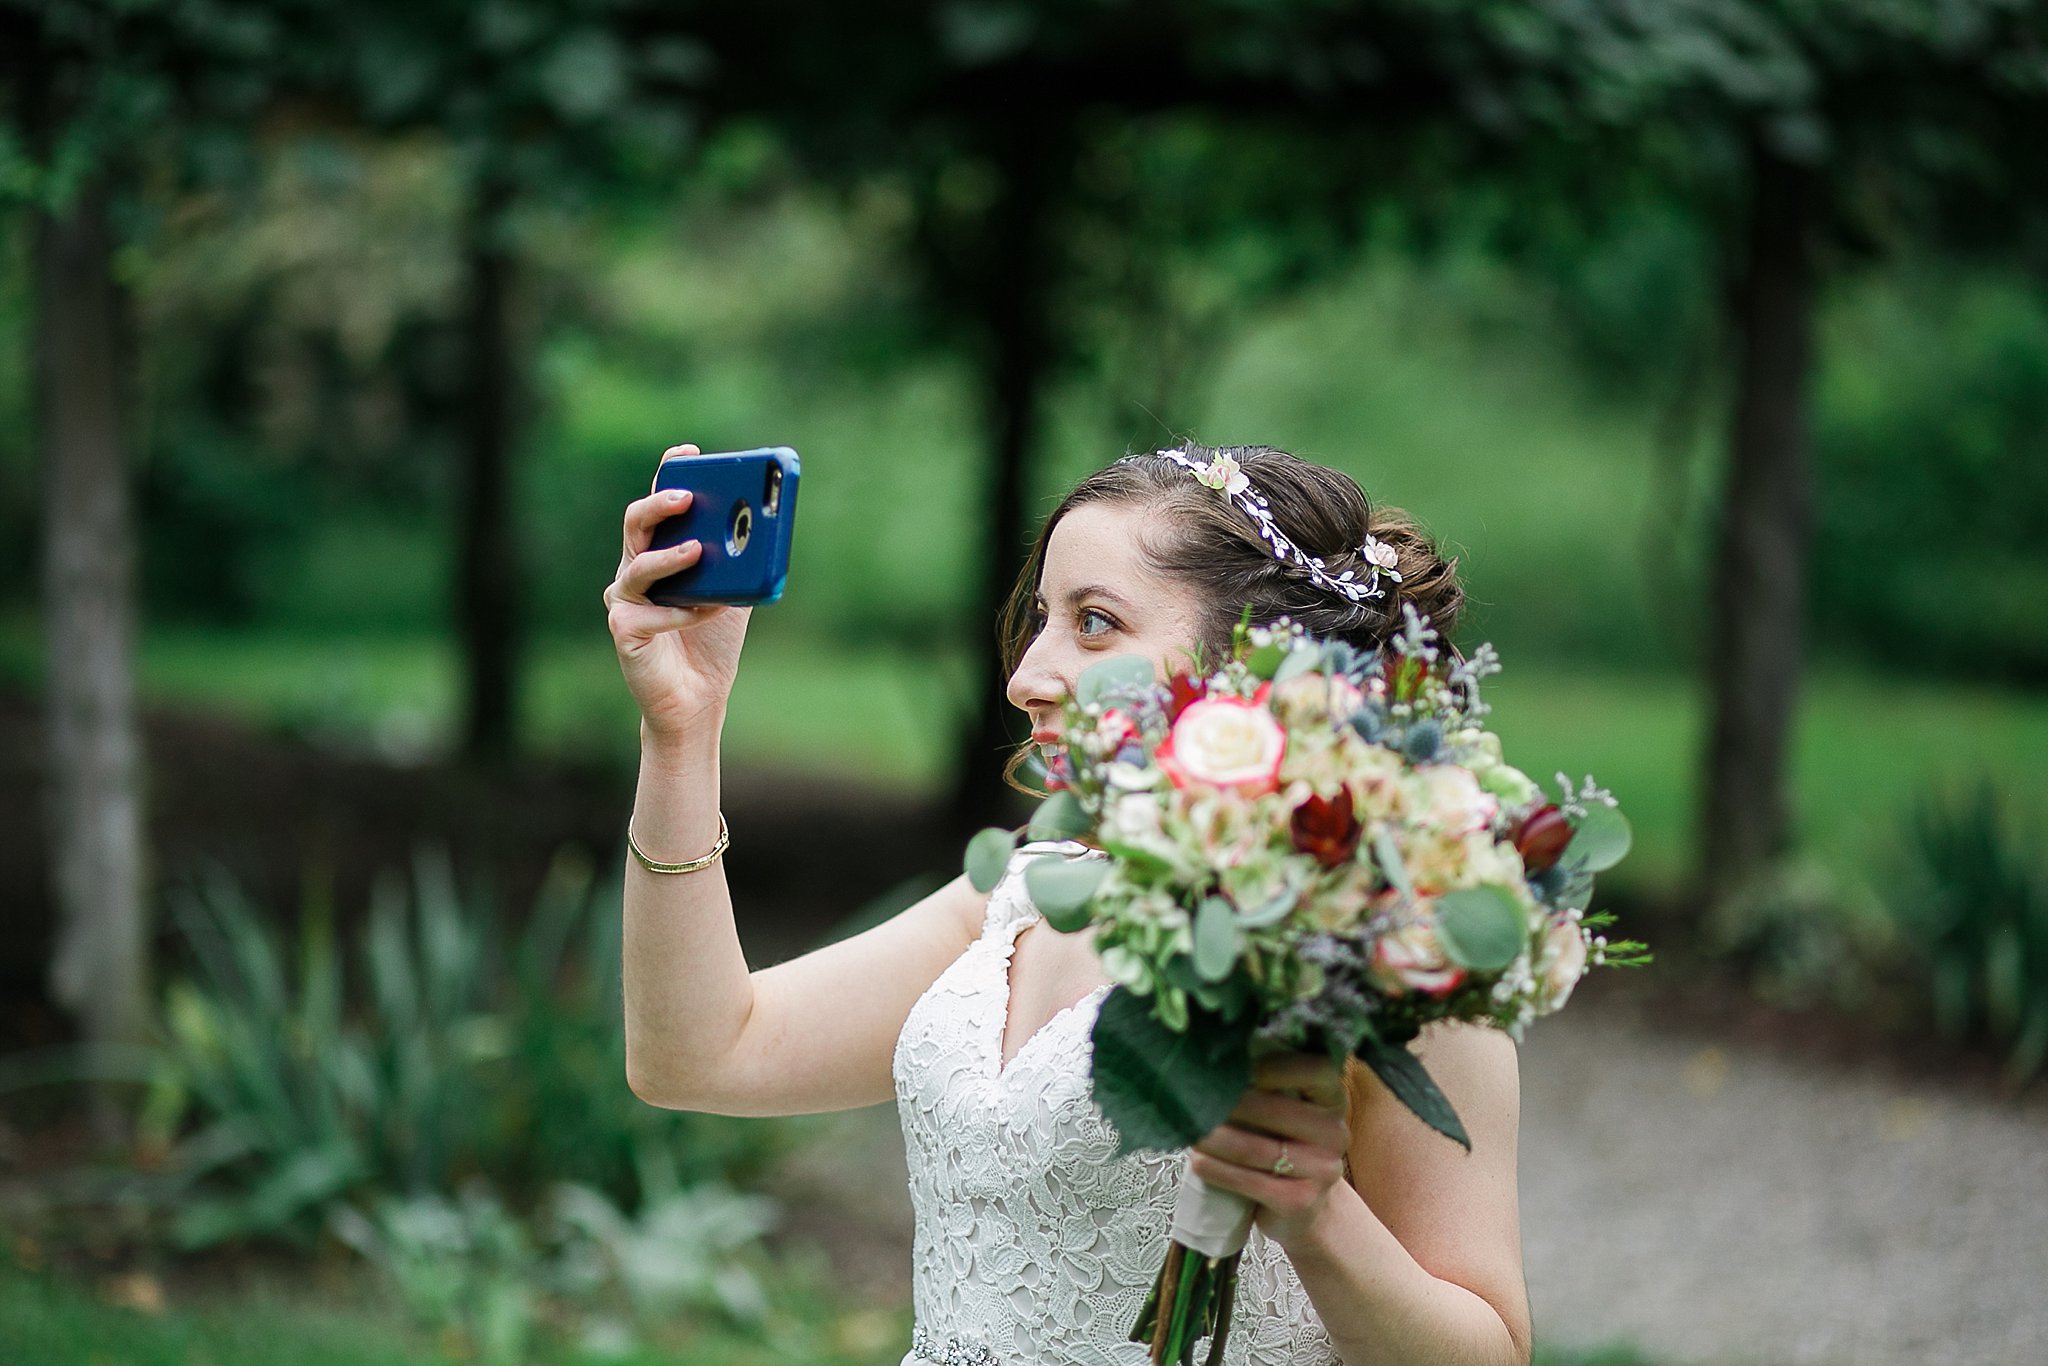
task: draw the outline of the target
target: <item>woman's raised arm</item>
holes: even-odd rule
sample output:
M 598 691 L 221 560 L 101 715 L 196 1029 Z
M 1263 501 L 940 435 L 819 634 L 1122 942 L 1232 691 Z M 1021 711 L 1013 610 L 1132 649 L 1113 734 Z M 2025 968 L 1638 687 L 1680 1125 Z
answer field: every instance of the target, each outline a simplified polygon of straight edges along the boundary
M 911 1004 L 974 936 L 986 898 L 959 879 L 879 927 L 774 968 L 749 973 L 721 863 L 681 875 L 654 873 L 629 856 L 625 875 L 623 972 L 628 1083 L 639 1096 L 657 1105 L 738 1114 L 775 1114 L 848 1108 L 889 1099 L 892 1048 Z M 688 507 L 688 491 L 660 491 L 627 506 L 620 570 L 603 595 L 623 674 L 641 710 L 642 757 L 630 828 L 641 850 L 656 862 L 686 862 L 712 850 L 720 831 L 719 738 L 750 612 L 732 607 L 673 608 L 650 603 L 645 590 L 658 579 L 696 563 L 702 548 L 694 541 L 660 552 L 647 549 L 656 524 Z M 695 454 L 695 446 L 680 446 L 668 454 Z

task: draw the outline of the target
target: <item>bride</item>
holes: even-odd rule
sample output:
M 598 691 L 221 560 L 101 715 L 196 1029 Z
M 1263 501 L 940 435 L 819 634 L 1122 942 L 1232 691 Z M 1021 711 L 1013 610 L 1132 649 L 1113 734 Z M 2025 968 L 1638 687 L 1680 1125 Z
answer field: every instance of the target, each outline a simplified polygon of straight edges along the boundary
M 662 491 L 627 506 L 620 569 L 604 596 L 620 665 L 641 713 L 641 753 L 624 893 L 624 978 L 628 1083 L 643 1100 L 666 1107 L 751 1116 L 820 1112 L 896 1100 L 904 1127 L 916 1216 L 913 1341 L 903 1366 L 1021 1366 L 1145 1362 L 1147 1349 L 1125 1339 L 1165 1250 L 1180 1155 L 1114 1155 L 1115 1137 L 1088 1098 L 1089 1031 L 1108 985 L 1084 932 L 1062 936 L 1043 924 L 1021 888 L 1025 859 L 1081 855 L 1079 846 L 1026 845 L 990 895 L 958 879 L 873 929 L 772 968 L 749 972 L 721 866 L 720 733 L 749 615 L 740 607 L 668 608 L 648 602 L 650 584 L 697 561 L 697 544 L 650 552 L 652 528 L 688 505 L 688 491 Z M 1527 1366 L 1531 1344 L 1516 1203 L 1517 1054 L 1505 1034 L 1472 1025 L 1437 1025 L 1413 1045 L 1469 1129 L 1470 1154 L 1423 1126 L 1363 1068 L 1303 1054 L 1264 1059 L 1231 1118 L 1198 1143 L 1188 1160 L 1202 1179 L 1255 1201 L 1226 1363 Z M 1287 614 L 1317 634 L 1375 645 L 1410 603 L 1448 635 L 1462 597 L 1453 568 L 1399 509 L 1372 506 L 1350 477 L 1273 449 L 1186 447 L 1124 458 L 1082 480 L 1041 530 L 1002 625 L 1010 700 L 1032 719 L 1035 745 L 1049 742 L 1062 700 L 1084 668 L 1107 654 L 1144 655 L 1165 675 L 1199 647 L 1215 659 L 1247 602 L 1256 622 Z M 1365 599 L 1346 589 L 1378 569 L 1395 591 Z

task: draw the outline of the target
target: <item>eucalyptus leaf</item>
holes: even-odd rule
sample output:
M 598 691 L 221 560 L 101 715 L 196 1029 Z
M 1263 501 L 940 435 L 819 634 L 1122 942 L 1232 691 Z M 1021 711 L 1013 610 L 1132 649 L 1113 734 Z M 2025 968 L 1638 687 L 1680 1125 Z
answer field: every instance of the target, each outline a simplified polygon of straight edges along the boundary
M 1170 860 L 1155 851 L 1113 839 L 1104 839 L 1101 844 L 1105 851 L 1132 871 L 1150 874 L 1161 874 L 1169 872 L 1173 866 Z
M 1235 1024 L 1208 1012 L 1191 1014 L 1186 1032 L 1171 1031 L 1154 1016 L 1151 1001 L 1118 986 L 1104 1000 L 1093 1029 L 1093 1089 L 1097 1104 L 1118 1134 L 1118 1155 L 1141 1150 L 1170 1151 L 1188 1146 L 1227 1119 L 1250 1082 L 1250 1015 Z
M 1193 929 L 1193 963 L 1199 978 L 1208 983 L 1222 982 L 1229 975 L 1236 964 L 1241 938 L 1234 910 L 1226 900 L 1218 896 L 1210 896 L 1203 899 L 1196 911 Z
M 1620 809 L 1595 801 L 1587 809 L 1584 815 L 1573 821 L 1575 832 L 1566 852 L 1588 873 L 1598 873 L 1614 866 L 1629 852 L 1632 844 L 1632 828 Z
M 1100 704 L 1114 694 L 1145 691 L 1156 685 L 1156 670 L 1151 661 L 1136 655 L 1119 655 L 1100 661 L 1083 671 L 1076 683 L 1075 698 L 1083 707 Z
M 1419 1061 L 1404 1046 L 1370 1038 L 1358 1046 L 1357 1055 L 1407 1108 L 1431 1128 L 1458 1143 L 1469 1152 L 1471 1143 L 1455 1111 Z
M 1034 904 L 1053 928 L 1061 932 L 1077 930 L 1087 923 L 1087 908 L 1111 866 L 1106 860 L 1091 858 L 1065 858 L 1046 856 L 1032 861 L 1024 871 L 1025 886 Z
M 1251 675 L 1262 680 L 1272 680 L 1290 652 L 1278 642 L 1269 642 L 1248 652 L 1245 658 L 1245 666 Z
M 969 841 L 964 858 L 965 870 L 971 884 L 978 892 L 991 892 L 1003 876 L 1017 843 L 1016 832 L 999 828 L 988 828 L 979 832 Z
M 1295 678 L 1311 672 L 1323 663 L 1325 651 L 1312 647 L 1303 647 L 1289 652 L 1273 674 L 1272 681 L 1276 687 Z
M 1376 862 L 1391 886 L 1403 895 L 1413 897 L 1413 888 L 1399 850 L 1392 837 L 1383 826 L 1372 831 L 1371 842 Z
M 1266 928 L 1276 924 L 1294 909 L 1300 900 L 1301 888 L 1291 885 L 1286 887 L 1247 911 L 1239 913 L 1237 920 L 1240 929 Z
M 1033 815 L 1027 833 L 1033 840 L 1062 840 L 1076 838 L 1091 832 L 1094 823 L 1071 791 L 1062 790 L 1053 793 L 1042 802 Z
M 1496 886 L 1483 886 L 1444 893 L 1436 902 L 1438 935 L 1448 956 L 1462 967 L 1481 972 L 1494 972 L 1506 967 L 1525 946 L 1529 937 L 1522 908 L 1507 891 Z

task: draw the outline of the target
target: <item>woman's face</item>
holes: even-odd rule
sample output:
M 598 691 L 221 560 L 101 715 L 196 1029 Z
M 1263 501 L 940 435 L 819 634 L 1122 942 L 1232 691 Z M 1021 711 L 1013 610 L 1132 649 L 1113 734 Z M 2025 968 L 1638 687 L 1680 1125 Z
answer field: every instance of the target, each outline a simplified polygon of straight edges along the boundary
M 1143 507 L 1094 501 L 1071 510 L 1055 525 L 1046 547 L 1035 606 L 1036 631 L 1008 683 L 1007 698 L 1031 718 L 1034 741 L 1042 745 L 1056 740 L 1059 710 L 1081 673 L 1096 661 L 1116 655 L 1135 655 L 1151 660 L 1160 679 L 1190 664 L 1204 606 L 1192 588 L 1148 570 L 1137 542 L 1147 517 Z

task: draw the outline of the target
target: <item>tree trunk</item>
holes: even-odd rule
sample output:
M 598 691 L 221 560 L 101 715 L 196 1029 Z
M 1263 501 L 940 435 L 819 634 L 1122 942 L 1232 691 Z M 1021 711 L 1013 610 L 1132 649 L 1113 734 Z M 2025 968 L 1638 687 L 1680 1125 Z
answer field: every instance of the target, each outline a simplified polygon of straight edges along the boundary
M 462 748 L 465 758 L 486 763 L 509 759 L 516 746 L 522 635 L 520 567 L 512 521 L 515 498 L 513 461 L 514 419 L 520 398 L 509 312 L 514 265 L 503 234 L 513 193 L 504 179 L 486 173 L 477 188 L 467 232 L 466 362 L 460 476 L 456 483 L 458 532 L 455 615 L 463 653 L 465 710 Z
M 133 678 L 135 540 L 122 416 L 125 299 L 112 271 L 112 243 L 102 192 L 96 187 L 78 196 L 66 212 L 40 215 L 35 238 L 37 384 L 44 499 L 43 590 L 48 662 L 47 715 L 50 818 L 58 921 L 49 981 L 53 999 L 77 1019 L 89 1044 L 138 1043 L 147 1031 L 148 950 L 139 738 Z M 104 1101 L 99 1108 L 103 1126 L 113 1117 Z
M 1040 431 L 1039 399 L 1053 360 L 1047 292 L 1052 288 L 1047 213 L 1054 152 L 1041 124 L 1005 127 L 998 159 L 1005 183 L 988 217 L 989 233 L 979 261 L 979 302 L 987 345 L 982 349 L 984 406 L 990 439 L 991 473 L 976 609 L 976 709 L 966 730 L 951 811 L 958 826 L 965 830 L 1004 820 L 1008 799 L 1002 776 L 1010 755 L 1023 738 L 1021 717 L 1006 699 L 1007 677 L 991 637 L 1025 557 L 1029 532 L 1025 501 L 1032 456 Z
M 1743 891 L 1789 844 L 1788 751 L 1802 668 L 1812 493 L 1809 385 L 1816 286 L 1813 246 L 1819 191 L 1812 173 L 1760 149 L 1752 154 L 1752 197 L 1741 276 L 1730 295 L 1740 354 L 1726 483 L 1711 581 L 1708 654 L 1711 714 L 1705 765 L 1698 881 L 1704 904 L 1715 904 Z

